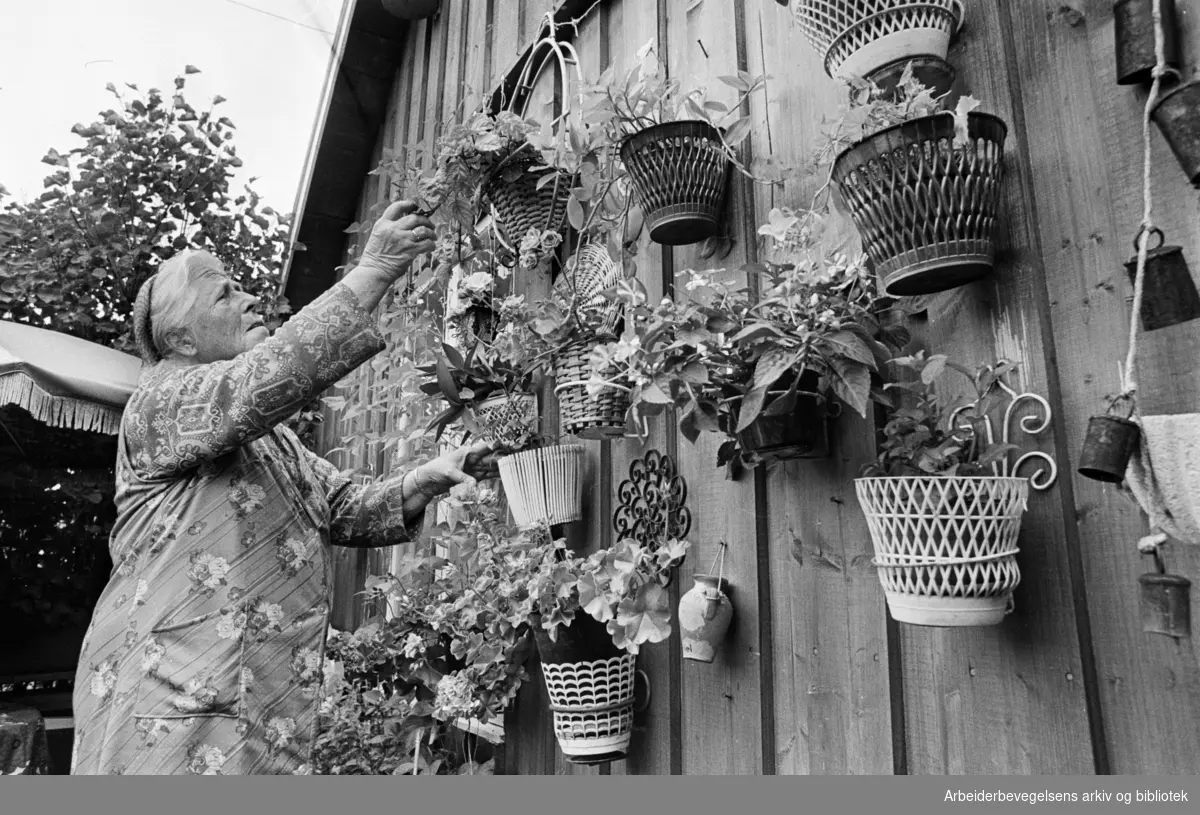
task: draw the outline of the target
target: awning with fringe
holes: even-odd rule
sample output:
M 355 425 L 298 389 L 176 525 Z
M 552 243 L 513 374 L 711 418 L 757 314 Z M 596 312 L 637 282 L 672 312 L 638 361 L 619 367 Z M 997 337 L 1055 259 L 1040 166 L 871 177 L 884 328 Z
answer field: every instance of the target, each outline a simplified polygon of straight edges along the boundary
M 65 334 L 0 319 L 0 405 L 15 404 L 27 411 L 37 420 L 56 427 L 97 432 L 113 435 L 117 434 L 123 409 L 136 385 L 141 363 L 137 357 Z

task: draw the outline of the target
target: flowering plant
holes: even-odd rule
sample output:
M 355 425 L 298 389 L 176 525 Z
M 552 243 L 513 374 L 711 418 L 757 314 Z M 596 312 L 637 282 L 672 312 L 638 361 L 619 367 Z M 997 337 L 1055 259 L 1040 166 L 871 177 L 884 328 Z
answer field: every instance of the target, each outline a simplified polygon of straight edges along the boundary
M 553 557 L 543 557 L 538 571 L 532 578 L 531 591 L 542 626 L 552 641 L 557 641 L 558 626 L 569 626 L 579 610 L 605 625 L 615 646 L 636 655 L 641 644 L 664 641 L 671 633 L 670 597 L 665 587 L 669 582 L 672 569 L 682 562 L 690 545 L 686 540 L 669 539 L 658 547 L 644 546 L 635 539 L 628 538 L 584 558 L 572 554 L 561 539 L 553 543 Z
M 430 556 L 407 559 L 397 573 L 367 580 L 368 593 L 387 600 L 391 618 L 378 624 L 378 638 L 371 647 L 381 647 L 397 667 L 399 677 L 422 685 L 421 697 L 430 700 L 433 714 L 440 717 L 476 717 L 485 722 L 503 711 L 527 677 L 522 665 L 530 649 L 528 619 L 534 603 L 527 583 L 552 548 L 538 536 L 508 526 L 497 493 L 478 486 L 457 501 L 460 512 L 453 523 L 434 526 L 431 542 L 453 557 Z
M 863 477 L 944 476 L 985 476 L 994 474 L 992 466 L 999 463 L 1016 447 L 1011 444 L 994 442 L 988 430 L 988 416 L 1003 399 L 1002 377 L 1016 369 L 1016 364 L 1004 360 L 972 371 L 941 354 L 926 357 L 922 350 L 913 355 L 892 359 L 893 364 L 918 372 L 917 380 L 889 383 L 886 387 L 907 392 L 912 397 L 907 405 L 895 409 L 885 427 L 875 463 L 864 466 Z M 933 390 L 948 369 L 960 373 L 973 384 L 975 399 L 957 407 L 955 401 L 938 397 Z
M 871 377 L 909 337 L 903 327 L 885 326 L 879 318 L 890 302 L 880 296 L 862 255 L 850 257 L 821 243 L 827 219 L 820 213 L 775 209 L 758 233 L 772 239 L 779 260 L 745 265 L 738 270 L 748 284 L 730 284 L 724 270 L 684 272 L 684 292 L 677 302 L 668 299 L 651 306 L 639 281 L 624 280 L 616 294 L 626 305 L 626 327 L 622 337 L 593 351 L 590 389 L 600 389 L 621 381 L 631 383 L 629 429 L 637 433 L 643 414 L 655 414 L 671 406 L 680 412 L 679 428 L 693 443 L 702 430 L 728 435 L 718 454 L 718 467 L 737 459 L 750 466 L 757 462 L 737 438 L 760 416 L 781 416 L 793 411 L 803 390 L 812 398 L 824 399 L 827 390 L 862 416 L 871 400 L 890 401 Z

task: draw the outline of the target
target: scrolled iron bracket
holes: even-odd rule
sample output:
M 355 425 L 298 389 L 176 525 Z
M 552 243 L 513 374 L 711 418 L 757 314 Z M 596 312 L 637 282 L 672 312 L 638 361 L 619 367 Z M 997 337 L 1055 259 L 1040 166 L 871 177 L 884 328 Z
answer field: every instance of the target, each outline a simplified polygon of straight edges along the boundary
M 632 461 L 629 468 L 629 478 L 621 482 L 617 491 L 619 505 L 613 514 L 613 527 L 619 538 L 632 538 L 647 548 L 656 548 L 669 539 L 683 540 L 691 529 L 691 514 L 686 506 L 687 486 L 685 479 L 679 475 L 672 457 L 650 449 L 643 458 Z

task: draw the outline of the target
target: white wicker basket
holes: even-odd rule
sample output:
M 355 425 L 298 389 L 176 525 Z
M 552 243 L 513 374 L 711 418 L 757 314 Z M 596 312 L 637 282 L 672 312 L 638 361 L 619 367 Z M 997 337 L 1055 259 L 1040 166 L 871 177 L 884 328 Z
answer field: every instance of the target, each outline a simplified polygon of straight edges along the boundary
M 537 429 L 537 400 L 535 395 L 526 393 L 502 394 L 491 397 L 478 404 L 473 411 L 480 428 L 480 434 L 485 441 L 513 445 L 519 444 L 523 438 Z
M 856 493 L 866 517 L 876 556 L 874 560 L 892 617 L 900 622 L 932 626 L 974 626 L 998 624 L 1011 609 L 1013 591 L 1020 581 L 1017 540 L 1030 489 L 1028 478 L 1002 477 L 877 477 L 855 479 Z
M 574 444 L 537 448 L 506 456 L 499 460 L 499 469 L 506 496 L 516 523 L 523 527 L 538 524 L 561 524 L 581 519 L 582 480 L 584 461 L 584 445 Z
M 842 79 L 852 76 L 864 77 L 895 61 L 923 56 L 946 57 L 951 37 L 961 24 L 964 12 L 961 0 L 796 0 L 795 15 L 804 35 L 823 57 L 826 72 L 830 77 Z
M 636 656 L 626 653 L 611 659 L 582 663 L 541 664 L 552 712 L 554 731 L 564 755 L 570 760 L 599 756 L 618 758 L 628 751 L 632 731 Z

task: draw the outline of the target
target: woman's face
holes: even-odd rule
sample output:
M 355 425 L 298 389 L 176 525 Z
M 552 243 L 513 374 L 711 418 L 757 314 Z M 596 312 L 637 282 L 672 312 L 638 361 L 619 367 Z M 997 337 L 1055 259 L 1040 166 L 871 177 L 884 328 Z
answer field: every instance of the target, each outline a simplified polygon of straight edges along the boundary
M 257 298 L 242 291 L 241 286 L 222 273 L 213 271 L 202 276 L 193 283 L 198 289 L 195 304 L 197 312 L 192 327 L 197 362 L 205 363 L 232 359 L 241 353 L 248 350 L 270 336 L 260 315 L 253 310 L 258 304 Z

